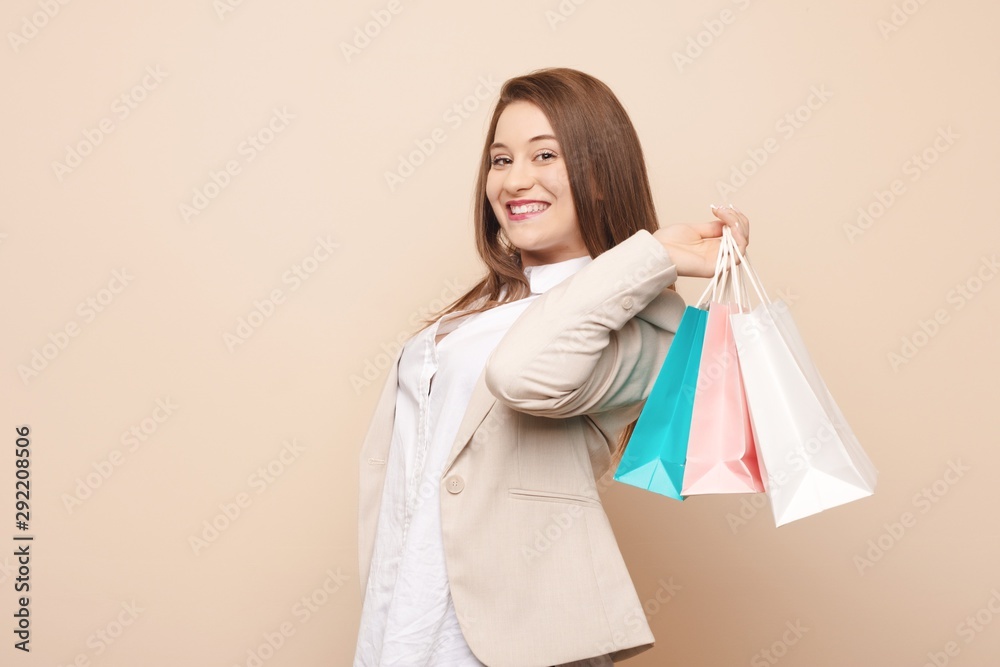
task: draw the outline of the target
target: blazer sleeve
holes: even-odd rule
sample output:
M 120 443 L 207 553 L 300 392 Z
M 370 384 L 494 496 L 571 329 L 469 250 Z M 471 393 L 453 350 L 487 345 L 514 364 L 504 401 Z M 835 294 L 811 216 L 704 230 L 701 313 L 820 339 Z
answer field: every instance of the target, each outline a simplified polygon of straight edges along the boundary
M 644 401 L 662 364 L 674 332 L 636 315 L 677 278 L 676 268 L 664 246 L 644 228 L 597 257 L 581 269 L 534 300 L 517 319 L 488 358 L 485 371 L 485 383 L 496 398 L 513 409 L 538 416 L 560 418 L 618 409 Z

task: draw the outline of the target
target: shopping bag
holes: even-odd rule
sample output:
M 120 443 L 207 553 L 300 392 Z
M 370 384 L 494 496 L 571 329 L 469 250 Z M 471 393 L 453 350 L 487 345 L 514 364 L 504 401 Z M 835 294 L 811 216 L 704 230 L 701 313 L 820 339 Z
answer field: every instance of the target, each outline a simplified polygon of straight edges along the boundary
M 614 474 L 614 480 L 652 491 L 682 501 L 681 490 L 693 401 L 704 334 L 707 312 L 691 306 L 687 306 L 669 349 L 648 396 Z
M 861 446 L 816 368 L 792 319 L 787 304 L 781 299 L 770 300 L 748 260 L 738 250 L 741 274 L 753 287 L 762 303 L 750 312 L 732 314 L 730 318 L 766 490 L 777 526 L 871 495 L 877 479 L 877 470 Z
M 764 491 L 747 403 L 730 318 L 731 314 L 741 312 L 743 306 L 731 235 L 724 235 L 720 249 L 721 275 L 710 303 L 692 411 L 692 417 L 682 489 L 684 495 L 727 493 L 752 493 Z

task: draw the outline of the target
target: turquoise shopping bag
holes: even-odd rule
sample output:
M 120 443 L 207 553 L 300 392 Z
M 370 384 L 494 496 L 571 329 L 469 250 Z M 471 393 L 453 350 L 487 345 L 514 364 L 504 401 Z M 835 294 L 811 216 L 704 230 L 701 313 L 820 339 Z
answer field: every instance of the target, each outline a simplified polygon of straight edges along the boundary
M 695 394 L 708 312 L 699 308 L 687 306 L 666 357 L 638 419 L 612 479 L 683 501 L 681 492 Z

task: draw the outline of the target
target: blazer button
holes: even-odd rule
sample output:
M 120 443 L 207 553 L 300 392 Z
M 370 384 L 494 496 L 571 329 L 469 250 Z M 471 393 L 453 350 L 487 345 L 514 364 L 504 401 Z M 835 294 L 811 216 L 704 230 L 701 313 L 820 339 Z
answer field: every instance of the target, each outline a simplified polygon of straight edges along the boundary
M 622 307 L 626 310 L 630 310 L 633 306 L 633 299 L 629 296 L 625 296 L 621 303 Z
M 464 481 L 462 477 L 458 475 L 451 475 L 446 481 L 446 487 L 449 492 L 453 494 L 460 493 L 464 488 Z

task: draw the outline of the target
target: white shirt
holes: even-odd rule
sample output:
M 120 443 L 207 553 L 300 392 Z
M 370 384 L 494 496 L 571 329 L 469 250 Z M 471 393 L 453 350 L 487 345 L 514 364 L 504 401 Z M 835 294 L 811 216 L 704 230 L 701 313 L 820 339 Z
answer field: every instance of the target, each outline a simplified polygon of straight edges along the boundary
M 483 667 L 464 640 L 450 596 L 441 534 L 439 486 L 442 470 L 475 386 L 489 356 L 514 321 L 541 294 L 562 281 L 593 260 L 588 255 L 559 262 L 523 268 L 532 292 L 528 297 L 468 316 L 466 311 L 448 314 L 407 341 L 400 356 L 394 424 L 372 558 L 353 667 Z M 583 665 L 612 665 L 609 659 L 579 662 Z M 447 332 L 443 339 L 435 344 L 435 335 Z

